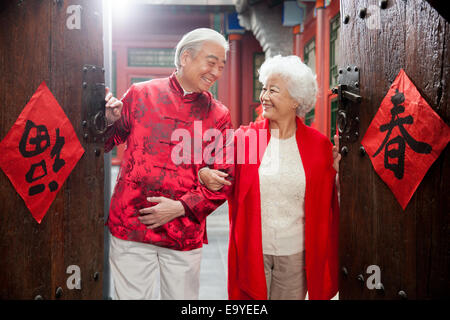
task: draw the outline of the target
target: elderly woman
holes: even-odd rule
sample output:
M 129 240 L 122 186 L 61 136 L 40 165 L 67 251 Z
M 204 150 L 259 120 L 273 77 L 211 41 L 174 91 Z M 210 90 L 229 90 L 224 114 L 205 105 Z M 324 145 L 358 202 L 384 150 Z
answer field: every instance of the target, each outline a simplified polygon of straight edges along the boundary
M 330 299 L 337 293 L 338 281 L 338 226 L 339 210 L 335 180 L 340 158 L 337 147 L 333 147 L 329 139 L 316 130 L 305 125 L 300 119 L 315 106 L 317 87 L 315 77 L 310 69 L 296 56 L 276 56 L 265 61 L 261 67 L 259 79 L 263 86 L 260 98 L 263 108 L 264 120 L 241 127 L 235 132 L 235 150 L 243 149 L 236 145 L 252 139 L 236 139 L 239 135 L 250 136 L 256 133 L 257 141 L 245 148 L 247 162 L 235 165 L 235 179 L 233 191 L 229 198 L 230 228 L 228 271 L 228 291 L 230 299 L 304 299 L 308 290 L 309 299 Z M 202 182 L 213 191 L 220 189 L 225 184 L 229 185 L 225 174 L 215 170 L 201 170 L 199 175 Z M 249 161 L 249 153 L 259 146 L 262 139 L 269 142 L 260 152 L 262 159 L 258 158 L 256 164 Z M 335 143 L 339 144 L 335 135 Z

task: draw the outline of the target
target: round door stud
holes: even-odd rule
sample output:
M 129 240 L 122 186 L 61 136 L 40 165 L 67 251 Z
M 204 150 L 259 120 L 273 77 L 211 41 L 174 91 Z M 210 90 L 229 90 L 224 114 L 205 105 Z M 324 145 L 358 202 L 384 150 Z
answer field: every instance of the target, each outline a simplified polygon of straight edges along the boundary
M 359 16 L 362 20 L 363 19 L 366 17 L 367 9 L 365 8 L 361 8 L 359 11 Z
M 57 298 L 61 298 L 61 297 L 63 293 L 63 291 L 61 287 L 58 287 L 55 292 L 55 297 Z
M 363 156 L 367 153 L 366 152 L 364 146 L 360 146 L 359 151 L 360 151 L 360 155 Z
M 348 24 L 349 23 L 350 17 L 349 15 L 345 15 L 343 22 L 344 24 Z
M 364 276 L 361 274 L 359 274 L 356 279 L 362 284 L 364 284 Z

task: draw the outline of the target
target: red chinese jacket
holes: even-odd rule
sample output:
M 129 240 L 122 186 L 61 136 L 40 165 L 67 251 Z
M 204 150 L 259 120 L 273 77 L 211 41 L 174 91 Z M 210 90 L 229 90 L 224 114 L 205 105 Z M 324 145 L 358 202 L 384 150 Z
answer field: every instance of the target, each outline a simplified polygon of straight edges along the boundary
M 122 99 L 123 104 L 122 115 L 106 133 L 105 152 L 109 152 L 114 146 L 126 142 L 126 146 L 117 181 L 112 197 L 107 225 L 114 236 L 122 239 L 148 243 L 177 250 L 191 250 L 201 247 L 203 243 L 207 243 L 206 230 L 206 217 L 226 200 L 227 188 L 217 192 L 212 192 L 198 182 L 198 169 L 206 165 L 204 160 L 211 161 L 211 159 L 202 159 L 203 151 L 211 142 L 202 140 L 204 131 L 214 128 L 224 135 L 215 138 L 225 140 L 226 130 L 231 128 L 230 114 L 227 108 L 212 97 L 209 92 L 185 94 L 173 73 L 169 78 L 153 80 L 132 85 Z M 149 229 L 138 220 L 139 210 L 156 204 L 148 203 L 146 197 L 159 196 L 182 201 L 187 213 L 155 229 Z M 212 164 L 210 167 L 223 170 L 232 176 L 233 165 Z M 187 160 L 182 163 L 176 159 L 181 153 Z M 188 147 L 180 151 L 180 141 Z M 208 153 L 214 157 L 215 152 Z
M 305 203 L 305 230 L 304 234 L 306 275 L 309 299 L 330 299 L 338 292 L 338 240 L 339 208 L 335 183 L 336 172 L 333 167 L 332 146 L 330 140 L 316 130 L 305 125 L 297 118 L 296 140 L 303 164 L 306 178 Z M 263 300 L 267 299 L 267 292 L 264 268 L 262 244 L 260 187 L 258 170 L 262 156 L 257 156 L 257 164 L 249 164 L 250 161 L 236 166 L 235 175 L 235 186 L 229 202 L 230 224 L 230 231 L 228 265 L 228 288 L 229 298 L 240 300 L 250 299 Z M 264 120 L 239 128 L 234 136 L 242 135 L 250 137 L 254 134 L 250 131 L 256 130 L 258 143 L 252 143 L 259 149 L 258 154 L 262 155 L 268 144 L 260 143 L 263 138 L 270 140 L 269 120 Z M 245 147 L 246 159 L 249 159 L 249 152 L 253 151 L 246 142 Z

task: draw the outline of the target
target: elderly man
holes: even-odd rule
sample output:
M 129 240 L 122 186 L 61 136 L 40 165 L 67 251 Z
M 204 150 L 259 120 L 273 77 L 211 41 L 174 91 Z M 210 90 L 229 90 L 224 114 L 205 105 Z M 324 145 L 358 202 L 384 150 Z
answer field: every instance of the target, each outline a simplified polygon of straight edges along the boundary
M 207 143 L 203 139 L 200 146 L 194 140 L 195 135 L 202 137 L 207 129 L 217 129 L 223 134 L 215 139 L 223 139 L 221 146 L 225 146 L 225 130 L 231 128 L 230 115 L 228 109 L 212 97 L 208 90 L 221 75 L 225 64 L 228 44 L 222 35 L 211 29 L 201 28 L 187 33 L 178 43 L 175 54 L 176 71 L 168 78 L 158 79 L 132 85 L 120 101 L 106 91 L 106 115 L 109 127 L 106 133 L 105 151 L 109 152 L 116 144 L 127 143 L 117 182 L 111 201 L 109 217 L 107 224 L 112 234 L 110 253 L 110 262 L 117 299 L 156 299 L 159 295 L 155 291 L 159 274 L 161 299 L 198 299 L 200 267 L 202 244 L 207 243 L 206 230 L 206 217 L 225 201 L 227 189 L 212 193 L 198 182 L 198 170 L 205 165 L 205 161 L 196 161 Z M 186 152 L 192 151 L 181 164 L 173 159 L 177 154 L 174 149 L 177 144 L 172 135 L 177 129 L 188 132 L 193 139 L 187 142 L 189 146 L 181 151 Z M 226 161 L 217 161 L 210 166 L 232 174 L 232 165 L 218 164 Z

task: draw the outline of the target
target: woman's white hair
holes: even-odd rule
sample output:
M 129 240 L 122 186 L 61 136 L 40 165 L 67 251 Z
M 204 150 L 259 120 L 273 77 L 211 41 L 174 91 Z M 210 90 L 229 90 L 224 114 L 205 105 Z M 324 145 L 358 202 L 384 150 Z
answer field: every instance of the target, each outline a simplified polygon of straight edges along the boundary
M 212 29 L 206 28 L 198 28 L 184 35 L 181 40 L 177 43 L 175 54 L 175 58 L 174 62 L 178 71 L 181 66 L 181 57 L 184 51 L 189 50 L 194 57 L 205 41 L 210 41 L 215 42 L 223 46 L 223 47 L 227 53 L 229 49 L 228 42 L 223 35 L 216 31 Z
M 294 55 L 286 56 L 277 55 L 266 60 L 262 65 L 259 71 L 259 80 L 264 86 L 269 76 L 275 74 L 280 75 L 286 82 L 288 91 L 292 98 L 299 103 L 299 105 L 296 110 L 296 114 L 301 117 L 302 117 L 314 108 L 316 101 L 316 96 L 318 89 L 316 78 L 311 69 L 307 65 L 303 63 L 299 57 Z

